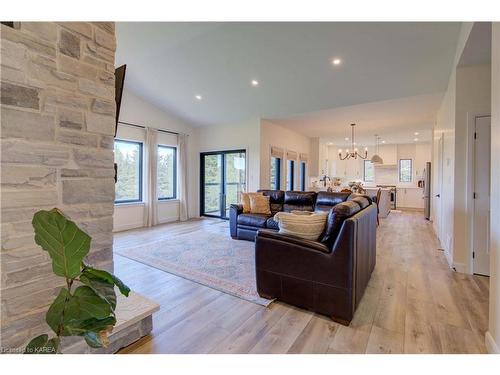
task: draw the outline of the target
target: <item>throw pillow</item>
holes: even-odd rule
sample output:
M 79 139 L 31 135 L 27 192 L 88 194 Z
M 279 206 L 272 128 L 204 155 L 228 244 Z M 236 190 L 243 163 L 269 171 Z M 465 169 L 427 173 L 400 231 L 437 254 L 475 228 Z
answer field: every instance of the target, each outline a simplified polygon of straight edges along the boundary
M 296 210 L 292 210 L 291 213 L 297 215 L 310 215 L 314 213 L 311 211 L 304 211 Z
M 324 231 L 328 214 L 328 212 L 318 212 L 307 215 L 282 212 L 278 212 L 274 217 L 274 220 L 278 222 L 279 228 L 279 233 L 291 235 L 305 239 L 316 241 Z
M 257 214 L 262 214 L 271 215 L 270 204 L 270 198 L 271 197 L 258 194 L 254 195 L 249 195 L 250 201 L 250 213 Z
M 243 206 L 243 213 L 249 213 L 251 212 L 250 201 L 250 196 L 253 195 L 262 195 L 262 193 L 260 192 L 254 192 L 252 193 L 241 193 L 241 203 Z

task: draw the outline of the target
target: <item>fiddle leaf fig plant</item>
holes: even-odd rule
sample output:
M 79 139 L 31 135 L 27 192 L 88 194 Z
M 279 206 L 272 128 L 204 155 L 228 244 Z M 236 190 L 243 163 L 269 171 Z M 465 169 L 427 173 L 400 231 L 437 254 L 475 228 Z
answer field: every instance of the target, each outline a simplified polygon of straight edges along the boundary
M 82 336 L 92 349 L 109 345 L 108 335 L 112 330 L 116 322 L 115 310 L 117 302 L 115 287 L 124 295 L 128 297 L 130 290 L 122 281 L 112 274 L 106 271 L 94 268 L 83 262 L 90 250 L 91 238 L 72 221 L 65 217 L 62 212 L 55 208 L 49 211 L 42 210 L 35 213 L 32 222 L 35 232 L 35 242 L 50 254 L 54 274 L 65 278 L 66 287 L 61 288 L 58 295 L 46 313 L 46 322 L 55 334 L 51 339 L 47 333 L 36 337 L 29 342 L 25 349 L 26 354 L 41 354 L 60 353 L 61 336 Z

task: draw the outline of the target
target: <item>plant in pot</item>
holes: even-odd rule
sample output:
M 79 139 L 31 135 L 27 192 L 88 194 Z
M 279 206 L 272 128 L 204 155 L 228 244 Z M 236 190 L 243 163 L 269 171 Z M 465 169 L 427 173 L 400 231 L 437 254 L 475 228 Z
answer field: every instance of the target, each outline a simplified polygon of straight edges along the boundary
M 44 250 L 48 252 L 52 261 L 52 268 L 55 275 L 65 278 L 66 286 L 61 288 L 58 295 L 46 313 L 46 322 L 54 333 L 53 338 L 45 334 L 36 337 L 29 342 L 25 349 L 26 354 L 61 353 L 61 336 L 82 336 L 91 348 L 98 348 L 109 345 L 108 335 L 116 323 L 115 311 L 117 300 L 115 286 L 125 296 L 129 295 L 130 290 L 124 283 L 111 273 L 90 266 L 83 261 L 90 249 L 91 237 L 65 216 L 56 207 L 51 211 L 42 210 L 35 213 L 32 222 L 35 233 L 35 242 Z

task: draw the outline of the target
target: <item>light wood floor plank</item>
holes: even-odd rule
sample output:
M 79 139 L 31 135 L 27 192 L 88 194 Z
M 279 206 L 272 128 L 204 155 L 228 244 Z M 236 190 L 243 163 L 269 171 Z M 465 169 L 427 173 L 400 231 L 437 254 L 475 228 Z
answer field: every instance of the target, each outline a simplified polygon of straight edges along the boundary
M 153 316 L 153 333 L 119 351 L 125 353 L 378 353 L 485 353 L 484 333 L 488 325 L 488 309 L 489 277 L 459 274 L 450 269 L 429 222 L 425 220 L 419 211 L 391 213 L 381 224 L 377 232 L 377 265 L 350 326 L 342 326 L 325 317 L 275 301 L 267 308 L 229 295 L 115 254 L 115 273 L 134 290 L 158 302 L 162 309 Z M 139 251 L 142 244 L 170 238 L 179 234 L 196 232 L 213 225 L 228 225 L 220 220 L 205 219 L 135 230 L 115 234 L 115 248 L 137 246 Z

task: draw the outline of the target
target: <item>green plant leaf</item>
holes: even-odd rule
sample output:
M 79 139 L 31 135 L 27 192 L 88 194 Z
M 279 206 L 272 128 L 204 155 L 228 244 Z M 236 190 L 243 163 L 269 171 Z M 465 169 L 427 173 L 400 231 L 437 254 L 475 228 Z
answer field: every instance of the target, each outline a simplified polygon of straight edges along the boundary
M 55 354 L 58 352 L 59 338 L 53 338 L 49 340 L 47 334 L 42 335 L 38 336 L 31 340 L 28 344 L 25 349 L 24 354 Z
M 117 301 L 113 283 L 109 283 L 100 279 L 95 278 L 91 275 L 82 274 L 79 278 L 80 282 L 88 286 L 94 290 L 99 296 L 108 302 L 111 306 L 113 310 L 116 308 L 116 301 Z
M 86 332 L 83 337 L 88 345 L 93 348 L 100 348 L 104 346 L 101 340 L 101 338 L 99 334 L 95 332 Z
M 32 222 L 35 232 L 35 242 L 49 253 L 52 260 L 52 265 L 53 271 L 56 275 L 68 278 L 73 278 L 79 275 L 83 258 L 89 253 L 91 237 L 83 231 L 72 221 L 68 219 L 58 210 L 55 208 L 49 211 L 42 210 L 35 213 Z
M 65 304 L 65 301 L 71 298 L 70 294 L 66 288 L 62 288 L 54 301 L 49 308 L 46 314 L 46 322 L 57 335 L 61 324 L 65 322 L 62 321 L 62 316 Z
M 102 319 L 109 317 L 112 313 L 112 309 L 109 303 L 98 295 L 93 289 L 87 286 L 79 286 L 69 300 L 69 301 L 65 310 L 65 323 L 74 320 L 83 321 L 91 318 Z
M 99 279 L 108 283 L 116 285 L 119 289 L 122 294 L 128 297 L 130 290 L 130 288 L 122 282 L 119 278 L 112 274 L 106 271 L 97 269 L 86 265 L 82 274 L 88 276 L 86 277 L 91 277 L 95 279 Z
M 104 331 L 111 331 L 113 327 L 116 322 L 116 318 L 114 316 L 110 316 L 103 319 L 99 319 L 93 318 L 81 321 L 82 320 L 72 320 L 68 321 L 66 327 L 66 331 L 69 335 L 78 336 L 82 336 L 88 332 L 93 332 L 98 333 Z

